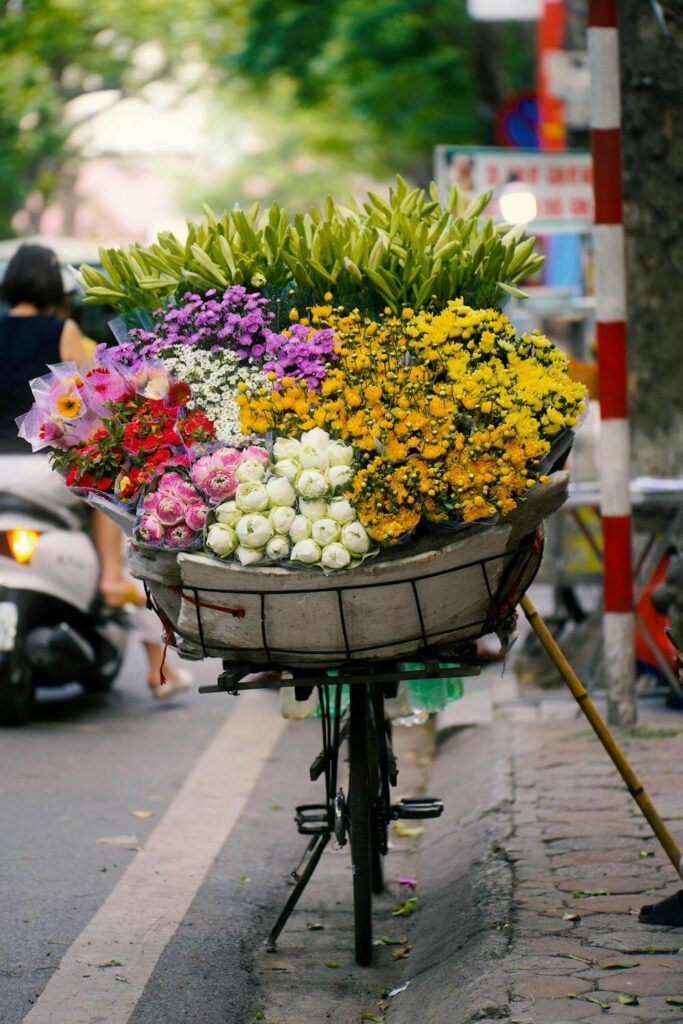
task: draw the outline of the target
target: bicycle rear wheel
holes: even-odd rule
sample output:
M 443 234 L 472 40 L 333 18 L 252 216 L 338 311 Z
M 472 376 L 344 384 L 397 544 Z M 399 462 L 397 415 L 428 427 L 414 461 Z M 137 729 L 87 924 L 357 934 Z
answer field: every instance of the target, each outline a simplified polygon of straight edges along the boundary
M 370 964 L 372 956 L 372 889 L 373 877 L 371 829 L 371 807 L 368 750 L 368 693 L 365 684 L 358 683 L 350 685 L 349 732 L 349 825 L 353 880 L 355 938 L 355 957 L 359 965 L 366 966 Z

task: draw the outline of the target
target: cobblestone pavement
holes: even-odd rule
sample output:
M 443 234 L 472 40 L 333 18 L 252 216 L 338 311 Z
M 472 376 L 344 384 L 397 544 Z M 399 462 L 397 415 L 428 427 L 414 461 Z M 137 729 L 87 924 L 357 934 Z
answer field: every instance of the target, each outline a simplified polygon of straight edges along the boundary
M 637 912 L 643 904 L 656 901 L 677 888 L 676 875 L 594 735 L 581 717 L 565 721 L 510 722 L 513 775 L 512 834 L 505 847 L 513 869 L 513 899 L 509 927 L 509 951 L 503 962 L 510 995 L 509 1014 L 513 1024 L 557 1024 L 578 1020 L 581 1024 L 683 1021 L 683 930 L 647 927 L 638 923 Z M 619 737 L 636 771 L 675 836 L 683 836 L 683 799 L 681 776 L 683 761 L 683 721 L 679 714 L 646 717 L 646 724 Z

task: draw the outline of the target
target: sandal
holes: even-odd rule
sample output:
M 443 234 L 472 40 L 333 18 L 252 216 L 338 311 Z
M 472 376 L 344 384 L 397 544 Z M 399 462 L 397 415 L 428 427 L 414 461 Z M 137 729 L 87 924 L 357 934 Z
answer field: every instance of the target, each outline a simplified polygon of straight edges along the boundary
M 675 927 L 683 927 L 683 890 L 680 891 L 653 905 L 646 905 L 641 908 L 639 915 L 639 922 L 649 925 L 659 925 Z

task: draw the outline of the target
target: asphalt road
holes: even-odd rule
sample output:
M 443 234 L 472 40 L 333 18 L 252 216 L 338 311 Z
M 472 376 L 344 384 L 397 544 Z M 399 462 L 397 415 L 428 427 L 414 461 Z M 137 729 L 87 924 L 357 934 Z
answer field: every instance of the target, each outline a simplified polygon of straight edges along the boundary
M 35 721 L 25 729 L 0 731 L 0 1024 L 187 1024 L 239 1024 L 262 1019 L 279 1024 L 356 1021 L 363 1010 L 376 1012 L 381 993 L 400 983 L 404 966 L 393 945 L 378 947 L 375 966 L 364 971 L 353 964 L 350 857 L 347 849 L 327 853 L 275 955 L 264 953 L 263 940 L 288 894 L 287 878 L 305 846 L 292 821 L 293 805 L 320 799 L 319 785 L 309 783 L 307 767 L 319 748 L 317 722 L 285 723 L 278 714 L 276 694 L 268 692 L 232 697 L 191 693 L 164 705 L 153 701 L 144 687 L 140 651 L 132 651 L 114 692 L 100 697 L 85 697 L 78 691 L 41 691 Z M 409 922 L 391 915 L 407 894 L 396 878 L 416 875 L 417 838 L 395 836 L 387 867 L 388 891 L 377 903 L 376 932 L 409 944 Z M 401 795 L 419 792 L 429 760 L 421 730 L 404 730 Z M 218 665 L 208 662 L 195 667 L 198 682 L 213 679 Z

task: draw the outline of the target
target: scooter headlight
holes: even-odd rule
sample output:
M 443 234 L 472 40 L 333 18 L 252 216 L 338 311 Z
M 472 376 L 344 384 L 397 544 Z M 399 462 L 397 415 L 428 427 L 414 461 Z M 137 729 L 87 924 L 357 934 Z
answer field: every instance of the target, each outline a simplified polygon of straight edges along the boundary
M 37 531 L 26 528 L 18 528 L 7 531 L 6 535 L 11 555 L 19 563 L 28 563 L 33 556 L 36 545 L 40 535 Z

